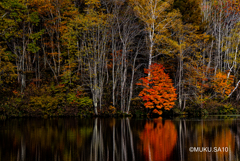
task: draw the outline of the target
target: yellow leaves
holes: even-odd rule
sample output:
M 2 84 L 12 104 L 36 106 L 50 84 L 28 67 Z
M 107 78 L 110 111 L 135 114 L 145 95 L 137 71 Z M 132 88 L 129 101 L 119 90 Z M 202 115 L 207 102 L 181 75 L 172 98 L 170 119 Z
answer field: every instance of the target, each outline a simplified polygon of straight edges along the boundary
M 88 0 L 84 3 L 87 5 L 92 5 L 96 7 L 100 7 L 101 3 L 100 5 L 100 0 Z
M 108 14 L 105 14 L 103 9 L 101 8 L 101 4 L 99 0 L 89 0 L 84 3 L 87 5 L 87 6 L 85 10 L 84 9 L 85 13 L 83 14 L 78 14 L 75 18 L 71 23 L 72 26 L 74 26 L 73 28 L 82 30 L 88 32 L 95 32 L 95 30 L 100 29 L 106 26 L 107 24 L 107 23 L 106 19 L 112 16 Z
M 116 114 L 117 109 L 115 108 L 117 107 L 112 106 L 111 104 L 108 109 L 111 113 L 112 114 Z
M 178 11 L 170 9 L 173 3 L 173 0 L 166 0 L 168 1 L 160 0 L 130 0 L 131 5 L 132 5 L 137 16 L 138 18 L 142 20 L 145 25 L 145 29 L 148 34 L 148 44 L 151 44 L 154 50 L 159 53 L 160 48 L 157 46 L 160 44 L 165 44 L 161 48 L 161 53 L 165 54 L 170 53 L 165 51 L 166 50 L 171 50 L 164 46 L 171 46 L 172 42 L 170 39 L 171 35 L 171 31 L 170 31 L 180 17 L 180 15 Z M 172 45 L 176 46 L 176 43 Z M 175 47 L 171 47 L 171 49 L 173 48 Z M 155 53 L 155 51 L 152 52 Z M 163 47 L 163 52 L 162 50 Z
M 10 61 L 10 57 L 12 57 L 11 53 L 9 53 L 5 52 L 5 49 L 0 46 L 0 79 L 1 77 L 0 81 L 0 85 L 4 83 L 10 83 L 14 80 L 13 79 L 17 77 L 17 74 L 15 72 L 16 66 Z
M 237 23 L 231 31 L 230 30 L 229 36 L 224 37 L 223 42 L 224 46 L 223 47 L 223 51 L 225 52 L 225 56 L 224 63 L 226 63 L 230 66 L 233 66 L 235 71 L 240 62 L 239 52 L 238 47 L 239 49 L 240 31 L 240 23 Z

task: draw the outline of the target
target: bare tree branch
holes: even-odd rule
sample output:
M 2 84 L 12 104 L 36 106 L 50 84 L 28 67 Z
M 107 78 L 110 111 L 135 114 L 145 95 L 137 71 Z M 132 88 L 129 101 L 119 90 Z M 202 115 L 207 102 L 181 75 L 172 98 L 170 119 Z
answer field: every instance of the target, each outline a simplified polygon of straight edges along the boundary
M 236 86 L 233 90 L 228 96 L 229 98 L 231 96 L 233 92 L 237 89 L 240 82 L 240 80 L 239 80 L 236 85 Z

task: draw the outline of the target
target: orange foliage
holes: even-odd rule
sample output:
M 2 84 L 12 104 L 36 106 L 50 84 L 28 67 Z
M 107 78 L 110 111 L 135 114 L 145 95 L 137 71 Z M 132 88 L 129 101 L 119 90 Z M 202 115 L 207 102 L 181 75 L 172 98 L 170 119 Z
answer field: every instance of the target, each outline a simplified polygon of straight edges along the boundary
M 213 80 L 212 79 L 213 89 L 214 89 L 216 93 L 220 94 L 220 96 L 228 96 L 230 94 L 234 87 L 233 84 L 234 80 L 232 75 L 229 76 L 229 78 L 227 78 L 227 74 L 220 72 L 218 72 Z
M 14 95 L 17 95 L 19 93 L 15 90 L 12 91 Z
M 177 95 L 175 92 L 176 89 L 173 86 L 172 80 L 170 79 L 169 75 L 164 72 L 164 67 L 161 65 L 156 63 L 151 65 L 150 69 L 146 69 L 143 71 L 147 74 L 149 72 L 151 73 L 150 78 L 148 76 L 140 79 L 142 81 L 141 83 L 137 83 L 137 85 L 140 85 L 144 87 L 142 91 L 139 94 L 139 95 L 143 101 L 146 101 L 144 105 L 147 108 L 154 109 L 153 112 L 154 113 L 162 114 L 162 110 L 161 109 L 169 110 L 174 106 Z
M 174 125 L 171 120 L 166 120 L 164 124 L 162 123 L 162 119 L 155 119 L 154 121 L 148 122 L 146 123 L 145 128 L 140 134 L 140 138 L 142 141 L 142 146 L 144 155 L 146 158 L 146 160 L 161 161 L 166 160 L 170 157 L 173 150 L 176 144 L 177 140 L 177 132 Z

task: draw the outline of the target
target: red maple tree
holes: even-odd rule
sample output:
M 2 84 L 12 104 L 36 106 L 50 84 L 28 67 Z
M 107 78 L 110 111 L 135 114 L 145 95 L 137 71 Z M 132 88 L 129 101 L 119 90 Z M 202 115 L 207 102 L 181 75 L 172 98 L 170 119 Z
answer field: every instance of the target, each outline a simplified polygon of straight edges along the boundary
M 140 85 L 144 87 L 142 91 L 138 94 L 144 102 L 145 100 L 144 106 L 147 108 L 152 109 L 152 112 L 161 115 L 162 113 L 162 109 L 169 110 L 174 106 L 177 95 L 175 92 L 176 89 L 173 86 L 172 80 L 170 79 L 169 75 L 164 72 L 164 66 L 160 64 L 155 63 L 150 66 L 150 69 L 144 69 L 144 73 L 148 74 L 150 71 L 150 76 L 145 76 L 147 77 L 140 78 L 141 83 L 137 83 L 137 85 Z

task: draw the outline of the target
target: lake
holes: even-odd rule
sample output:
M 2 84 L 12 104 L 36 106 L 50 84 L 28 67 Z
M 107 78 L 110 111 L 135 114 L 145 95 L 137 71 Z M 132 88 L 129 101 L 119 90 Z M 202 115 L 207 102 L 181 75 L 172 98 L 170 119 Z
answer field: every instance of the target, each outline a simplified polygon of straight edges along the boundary
M 116 118 L 94 118 L 90 119 L 82 118 L 49 118 L 45 119 L 41 118 L 21 118 L 0 120 L 0 161 L 194 161 L 221 161 L 225 160 L 234 161 L 240 160 L 240 117 L 236 116 L 214 116 L 203 119 L 187 119 L 183 118 L 167 119 L 146 119 L 124 118 L 114 119 Z

